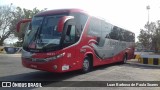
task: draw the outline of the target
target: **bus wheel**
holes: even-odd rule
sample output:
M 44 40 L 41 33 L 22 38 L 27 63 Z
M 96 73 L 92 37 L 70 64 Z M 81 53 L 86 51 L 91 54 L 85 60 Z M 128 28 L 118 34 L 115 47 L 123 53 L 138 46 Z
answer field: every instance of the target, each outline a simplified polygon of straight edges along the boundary
M 123 63 L 124 65 L 127 61 L 127 55 L 125 54 L 123 58 L 122 64 Z
M 83 62 L 82 73 L 86 73 L 90 71 L 91 67 L 90 58 L 89 57 L 85 57 Z

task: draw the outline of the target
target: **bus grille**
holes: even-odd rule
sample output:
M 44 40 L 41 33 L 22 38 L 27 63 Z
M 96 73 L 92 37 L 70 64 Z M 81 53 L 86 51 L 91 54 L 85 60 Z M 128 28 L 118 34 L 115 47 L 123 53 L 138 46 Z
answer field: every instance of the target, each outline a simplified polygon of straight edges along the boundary
M 36 58 L 25 58 L 25 60 L 35 62 L 48 62 L 44 59 Z

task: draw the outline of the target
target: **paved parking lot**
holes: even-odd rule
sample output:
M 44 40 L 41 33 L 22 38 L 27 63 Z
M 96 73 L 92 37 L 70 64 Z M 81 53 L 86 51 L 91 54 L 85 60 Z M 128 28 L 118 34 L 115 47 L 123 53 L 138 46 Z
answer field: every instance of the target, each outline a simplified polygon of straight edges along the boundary
M 94 70 L 86 74 L 81 74 L 80 71 L 69 72 L 67 73 L 59 74 L 48 72 L 36 70 L 25 68 L 21 65 L 21 61 L 20 56 L 19 54 L 12 55 L 8 55 L 4 54 L 2 55 L 0 55 L 0 81 L 96 81 L 94 82 L 99 81 L 160 81 L 160 67 L 149 66 L 139 65 L 135 64 L 131 62 L 127 64 L 114 64 L 95 67 Z M 114 89 L 121 90 L 129 90 L 127 89 L 134 90 L 160 90 L 160 87 L 44 87 L 42 88 L 23 88 L 23 89 L 38 89 L 54 90 L 52 89 L 59 90 L 71 90 L 69 89 L 77 90 L 81 90 L 83 89 L 92 90 L 102 89 L 107 90 L 105 89 L 112 90 L 116 90 Z M 8 89 L 12 90 L 15 89 L 19 89 L 21 90 L 22 88 L 1 88 L 0 89 Z M 50 84 L 54 84 L 54 82 L 52 83 L 48 83 Z

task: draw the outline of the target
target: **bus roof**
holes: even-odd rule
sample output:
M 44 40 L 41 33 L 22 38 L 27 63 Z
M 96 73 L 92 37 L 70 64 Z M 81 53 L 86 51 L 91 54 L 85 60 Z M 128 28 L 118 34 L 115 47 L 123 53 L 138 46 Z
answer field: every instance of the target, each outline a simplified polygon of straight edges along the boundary
M 102 18 L 88 14 L 86 11 L 79 9 L 55 9 L 53 10 L 49 10 L 41 12 L 35 15 L 35 16 L 39 16 L 50 15 L 55 14 L 66 13 L 77 12 L 82 13 L 95 18 L 99 19 L 111 24 L 112 23 L 108 22 L 103 18 Z M 133 32 L 125 29 L 125 30 L 130 32 L 133 33 Z M 114 26 L 116 26 L 115 24 Z
M 57 9 L 55 10 L 50 10 L 41 12 L 35 15 L 36 16 L 50 15 L 53 14 L 64 13 L 77 12 L 83 13 L 88 15 L 86 12 L 80 9 Z

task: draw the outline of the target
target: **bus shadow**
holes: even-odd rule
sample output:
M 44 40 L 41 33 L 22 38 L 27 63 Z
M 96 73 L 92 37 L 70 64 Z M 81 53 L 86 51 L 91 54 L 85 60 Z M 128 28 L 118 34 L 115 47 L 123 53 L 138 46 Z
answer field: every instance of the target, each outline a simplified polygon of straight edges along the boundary
M 47 82 L 43 85 L 46 86 L 47 86 L 51 84 L 53 85 L 58 83 L 62 84 L 60 82 L 70 78 L 72 78 L 76 76 L 80 75 L 82 74 L 78 71 L 69 72 L 63 73 L 56 73 L 41 71 L 34 71 L 36 72 L 32 72 L 20 74 L 12 75 L 0 77 L 0 81 L 10 81 L 8 82 L 13 81 L 13 82 L 16 81 L 14 82 L 18 81 L 22 81 L 24 83 L 28 81 L 31 82 L 29 81 L 33 82 L 31 81 L 36 82 L 36 81 L 38 82 L 42 82 L 40 81 L 45 82 Z M 7 89 L 8 90 L 15 90 L 13 89 L 18 90 L 30 90 L 35 88 L 19 88 L 13 87 L 15 88 L 4 88 L 3 90 Z
M 23 81 L 23 82 L 27 81 L 25 82 L 30 81 L 46 81 L 46 82 L 45 86 L 49 86 L 52 85 L 50 86 L 54 85 L 52 86 L 58 85 L 62 83 L 61 81 L 65 81 L 69 79 L 77 76 L 82 75 L 82 73 L 78 70 L 76 71 L 69 72 L 63 73 L 56 73 L 41 71 L 37 71 L 25 73 L 13 75 L 6 76 L 0 77 L 0 81 Z M 123 64 L 115 63 L 113 64 L 103 65 L 95 67 L 93 69 L 91 72 L 98 70 L 103 70 L 108 68 L 109 67 L 115 66 L 117 65 L 121 65 Z M 12 89 L 21 90 L 30 90 L 35 88 L 7 88 L 7 90 L 11 90 L 9 89 L 14 90 Z
M 34 72 L 25 73 L 21 74 L 13 75 L 8 76 L 0 77 L 0 81 L 60 81 L 71 78 L 72 77 L 77 76 L 81 74 L 79 71 L 68 72 L 64 73 L 56 73 L 41 71 L 36 71 Z
M 75 71 L 68 72 L 62 73 L 57 73 L 49 72 L 41 71 L 37 71 L 25 73 L 13 75 L 6 76 L 0 77 L 0 81 L 61 81 L 71 78 L 84 74 L 79 70 L 77 70 Z M 115 63 L 114 64 L 104 65 L 98 66 L 93 68 L 91 72 L 94 71 L 98 70 L 105 69 L 112 66 L 120 65 L 122 64 Z
M 97 66 L 92 69 L 92 71 L 100 70 L 104 70 L 114 66 L 121 66 L 125 65 L 119 62 L 116 63 L 107 64 L 103 65 Z

